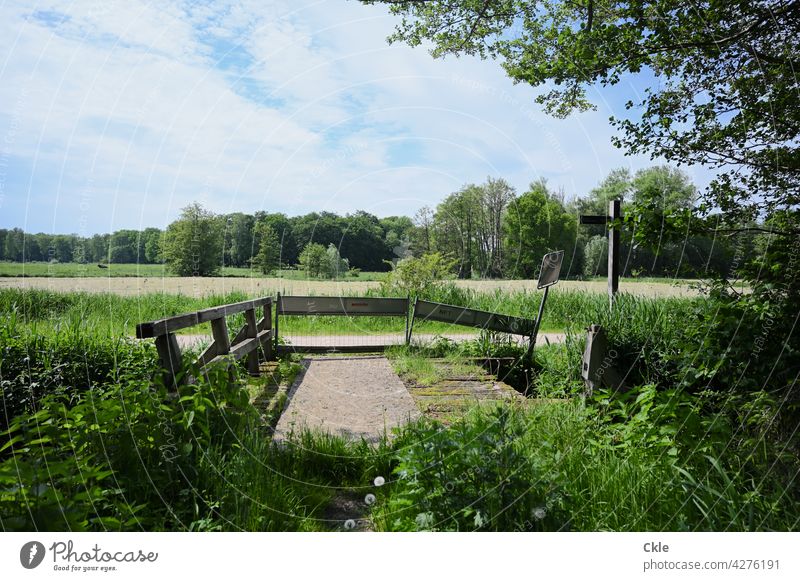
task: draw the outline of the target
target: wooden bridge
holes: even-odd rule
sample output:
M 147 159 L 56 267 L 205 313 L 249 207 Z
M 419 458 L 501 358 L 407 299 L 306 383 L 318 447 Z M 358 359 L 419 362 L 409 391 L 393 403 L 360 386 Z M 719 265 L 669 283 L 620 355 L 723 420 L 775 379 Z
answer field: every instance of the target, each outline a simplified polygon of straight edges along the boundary
M 263 360 L 271 360 L 273 356 L 272 311 L 273 297 L 264 297 L 256 299 L 206 309 L 139 324 L 136 328 L 136 337 L 141 339 L 154 338 L 158 354 L 166 376 L 167 385 L 175 386 L 187 379 L 179 375 L 182 368 L 182 356 L 181 349 L 176 338 L 175 331 L 210 322 L 213 339 L 212 343 L 205 349 L 196 362 L 203 370 L 232 356 L 235 360 L 247 356 L 247 367 L 250 374 L 259 375 L 259 350 Z M 229 336 L 227 317 L 238 313 L 244 313 L 246 323 L 231 340 Z M 256 311 L 263 310 L 261 318 L 257 320 Z

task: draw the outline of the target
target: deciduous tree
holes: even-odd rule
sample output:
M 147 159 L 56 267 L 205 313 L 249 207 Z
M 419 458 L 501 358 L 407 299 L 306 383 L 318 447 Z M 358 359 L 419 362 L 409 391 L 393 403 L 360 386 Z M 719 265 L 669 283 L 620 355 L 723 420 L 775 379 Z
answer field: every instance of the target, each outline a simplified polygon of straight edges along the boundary
M 180 218 L 168 226 L 165 236 L 163 254 L 167 267 L 178 276 L 212 276 L 219 273 L 223 260 L 223 241 L 222 224 L 219 218 L 198 203 L 193 203 L 183 209 Z

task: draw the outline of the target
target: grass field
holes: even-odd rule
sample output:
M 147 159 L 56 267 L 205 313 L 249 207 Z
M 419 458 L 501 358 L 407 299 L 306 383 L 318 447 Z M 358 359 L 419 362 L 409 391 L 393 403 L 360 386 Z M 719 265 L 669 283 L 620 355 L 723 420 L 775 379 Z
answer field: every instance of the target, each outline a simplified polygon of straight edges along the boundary
M 133 277 L 148 278 L 176 277 L 162 265 L 158 264 L 109 264 L 102 268 L 96 264 L 32 262 L 22 263 L 18 262 L 0 261 L 0 277 L 34 277 L 57 278 Z M 252 278 L 263 278 L 264 276 L 260 271 L 247 268 L 223 267 L 220 276 L 225 277 Z M 362 281 L 378 281 L 384 279 L 387 273 L 379 272 L 359 272 L 355 274 L 348 274 L 343 280 Z M 292 269 L 283 269 L 274 274 L 274 278 L 293 280 L 303 280 L 307 278 L 303 271 Z
M 336 280 L 308 279 L 301 270 L 282 270 L 269 276 L 247 268 L 224 267 L 218 277 L 177 277 L 168 272 L 163 265 L 145 264 L 112 264 L 100 269 L 96 264 L 30 262 L 24 263 L 0 261 L 0 288 L 41 288 L 62 291 L 112 292 L 120 294 L 136 294 L 158 292 L 185 294 L 197 297 L 239 291 L 251 294 L 266 294 L 279 292 L 298 295 L 356 295 L 378 287 L 388 273 L 382 272 L 361 272 Z M 620 291 L 643 296 L 693 296 L 698 294 L 697 286 L 701 281 L 649 278 L 622 278 L 620 284 Z M 457 286 L 481 292 L 506 291 L 535 291 L 537 280 L 484 280 L 454 280 Z M 607 293 L 607 281 L 603 277 L 589 280 L 562 280 L 556 288 L 560 290 L 574 290 Z
M 112 293 L 127 296 L 158 293 L 181 294 L 197 298 L 212 295 L 221 295 L 233 292 L 240 292 L 253 296 L 275 295 L 278 291 L 283 294 L 300 295 L 357 296 L 380 287 L 380 282 L 364 280 L 324 281 L 320 280 L 304 280 L 270 277 L 154 277 L 0 277 L 0 288 L 42 289 L 64 292 L 82 291 L 92 293 Z M 620 284 L 620 292 L 648 297 L 687 297 L 696 296 L 701 293 L 689 283 L 654 282 L 640 282 L 633 280 L 623 280 Z M 483 294 L 498 292 L 536 292 L 537 280 L 466 280 L 453 282 L 456 287 L 467 289 Z M 553 293 L 568 291 L 583 291 L 596 294 L 606 294 L 608 285 L 603 281 L 567 281 L 560 282 L 552 289 Z

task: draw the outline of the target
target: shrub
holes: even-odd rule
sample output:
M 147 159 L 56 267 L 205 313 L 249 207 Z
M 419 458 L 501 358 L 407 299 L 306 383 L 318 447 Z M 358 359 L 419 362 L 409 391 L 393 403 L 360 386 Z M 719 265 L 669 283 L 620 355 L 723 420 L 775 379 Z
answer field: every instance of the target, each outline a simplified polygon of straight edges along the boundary
M 442 281 L 453 278 L 452 273 L 456 261 L 445 257 L 438 252 L 417 257 L 404 258 L 393 265 L 393 269 L 381 284 L 382 293 L 389 296 L 410 296 L 414 298 L 429 298 L 442 285 Z

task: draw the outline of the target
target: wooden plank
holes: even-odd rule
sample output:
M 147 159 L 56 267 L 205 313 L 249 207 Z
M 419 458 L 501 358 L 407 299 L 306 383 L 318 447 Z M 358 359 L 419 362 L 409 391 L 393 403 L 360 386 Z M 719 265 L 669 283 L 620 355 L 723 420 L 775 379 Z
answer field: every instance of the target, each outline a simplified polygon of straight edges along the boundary
M 259 324 L 259 331 L 272 329 L 272 307 L 271 303 L 263 306 L 263 316 Z M 264 358 L 267 362 L 273 360 L 273 343 L 270 339 L 272 338 L 268 336 L 267 340 L 262 341 L 262 349 Z
M 247 368 L 250 375 L 255 376 L 259 376 L 259 370 L 258 351 L 259 343 L 257 340 L 258 330 L 255 312 L 255 309 L 250 309 L 245 312 L 246 324 L 244 328 L 248 338 L 256 339 L 256 348 L 251 351 L 247 356 Z
M 201 367 L 206 365 L 217 355 L 218 355 L 216 343 L 213 341 L 203 352 L 196 361 L 197 365 Z
M 272 336 L 274 341 L 273 342 L 274 350 L 277 354 L 279 345 L 279 330 L 280 310 L 282 302 L 282 298 L 280 293 L 277 293 L 276 304 L 275 308 L 274 331 Z
M 214 341 L 217 346 L 217 351 L 218 355 L 224 355 L 230 352 L 230 343 L 227 326 L 226 319 L 222 316 L 221 318 L 215 319 L 211 322 L 212 330 L 212 334 L 214 338 Z
M 246 323 L 245 325 L 240 328 L 240 329 L 231 341 L 231 344 L 235 344 L 248 337 L 249 337 L 248 332 L 248 327 Z
M 413 317 L 425 320 L 431 320 L 482 329 L 486 329 L 511 334 L 530 335 L 535 326 L 534 320 L 472 309 L 428 301 L 418 300 L 416 301 Z
M 168 334 L 156 337 L 156 347 L 165 376 L 165 383 L 169 389 L 177 389 L 178 384 L 177 375 L 181 368 L 182 360 L 181 351 L 176 338 L 172 332 Z
M 203 367 L 200 371 L 204 374 L 212 367 L 219 364 L 224 362 L 229 364 L 231 360 L 228 355 L 218 355 L 211 360 L 208 364 Z
M 268 330 L 258 333 L 256 337 L 247 338 L 230 346 L 228 355 L 232 355 L 236 360 L 255 351 L 258 347 L 261 341 L 269 337 L 271 331 Z
M 239 359 L 257 349 L 261 341 L 269 339 L 270 330 L 259 332 L 257 336 L 252 338 L 247 338 L 229 347 L 229 352 L 225 354 L 221 354 L 216 356 L 212 359 L 203 367 L 201 371 L 205 371 L 210 367 L 224 361 L 230 361 L 233 359 Z
M 282 296 L 278 304 L 278 315 L 329 315 L 352 316 L 406 316 L 408 309 L 408 299 L 400 298 L 333 297 L 316 296 Z
M 150 322 L 140 323 L 136 328 L 136 338 L 151 338 L 181 329 L 193 326 L 233 314 L 271 304 L 273 297 L 263 297 L 261 298 L 206 309 L 191 313 L 178 315 Z
M 589 215 L 580 215 L 580 225 L 605 225 L 609 220 L 609 216 Z

